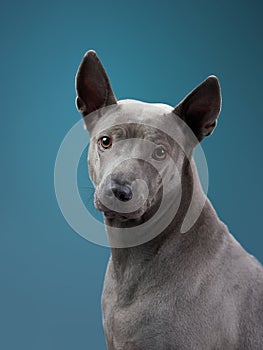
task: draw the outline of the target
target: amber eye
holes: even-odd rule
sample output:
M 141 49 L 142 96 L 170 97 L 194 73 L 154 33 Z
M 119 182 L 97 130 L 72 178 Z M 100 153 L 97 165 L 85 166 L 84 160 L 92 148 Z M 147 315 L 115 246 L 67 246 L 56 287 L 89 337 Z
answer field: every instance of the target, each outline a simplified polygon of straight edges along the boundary
M 100 148 L 102 151 L 111 147 L 112 143 L 112 139 L 110 137 L 106 136 L 102 136 L 98 141 L 98 144 Z
M 158 146 L 154 151 L 152 156 L 153 156 L 154 159 L 159 160 L 164 160 L 166 157 L 167 153 L 165 149 L 161 146 Z

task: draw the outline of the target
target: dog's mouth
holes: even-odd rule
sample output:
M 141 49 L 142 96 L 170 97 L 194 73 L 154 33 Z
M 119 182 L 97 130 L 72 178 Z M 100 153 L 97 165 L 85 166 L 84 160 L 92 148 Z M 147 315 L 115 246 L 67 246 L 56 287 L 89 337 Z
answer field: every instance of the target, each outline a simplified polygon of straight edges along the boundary
M 126 222 L 131 220 L 134 221 L 138 220 L 144 215 L 146 208 L 140 208 L 135 211 L 127 213 L 124 213 L 111 210 L 104 206 L 100 201 L 95 198 L 94 202 L 96 209 L 102 212 L 103 212 L 104 215 L 106 219 L 112 220 L 116 220 L 122 222 Z
M 94 202 L 95 208 L 99 211 L 103 212 L 105 218 L 109 224 L 109 225 L 119 227 L 123 227 L 123 223 L 126 227 L 131 226 L 135 226 L 139 225 L 144 222 L 149 220 L 156 212 L 159 208 L 162 197 L 162 188 L 154 197 L 146 199 L 143 205 L 135 210 L 130 212 L 126 212 L 116 211 L 106 207 L 100 200 L 95 193 Z
M 115 212 L 113 211 L 108 210 L 110 211 L 104 211 L 104 214 L 107 219 L 116 219 L 120 221 L 125 222 L 129 220 L 133 220 L 140 219 L 144 212 L 143 210 L 138 210 L 135 212 L 127 214 Z

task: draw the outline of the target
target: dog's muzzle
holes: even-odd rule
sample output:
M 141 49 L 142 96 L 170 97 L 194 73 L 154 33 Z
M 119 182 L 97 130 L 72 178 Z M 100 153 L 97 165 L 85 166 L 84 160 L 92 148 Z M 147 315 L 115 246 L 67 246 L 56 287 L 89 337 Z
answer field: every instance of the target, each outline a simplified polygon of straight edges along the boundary
M 126 181 L 110 177 L 96 190 L 94 203 L 96 208 L 104 213 L 107 218 L 116 218 L 125 221 L 131 219 L 137 219 L 141 217 L 145 211 L 147 206 L 147 201 L 149 192 L 147 186 L 143 180 L 138 180 L 131 182 Z

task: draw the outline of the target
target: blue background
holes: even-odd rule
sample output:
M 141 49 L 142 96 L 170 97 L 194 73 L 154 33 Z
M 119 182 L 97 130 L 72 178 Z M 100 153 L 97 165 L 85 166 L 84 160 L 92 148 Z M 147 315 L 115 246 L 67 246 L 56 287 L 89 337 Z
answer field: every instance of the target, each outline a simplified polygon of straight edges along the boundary
M 223 107 L 218 126 L 212 137 L 204 141 L 203 145 L 209 167 L 210 177 L 209 195 L 219 215 L 228 225 L 231 231 L 248 251 L 263 262 L 262 207 L 262 138 L 263 120 L 262 111 L 263 49 L 262 2 L 228 1 L 134 1 L 130 3 L 122 1 L 16 1 L 2 2 L 0 26 L 1 46 L 1 125 L 0 129 L 1 175 L 0 309 L 0 349 L 40 350 L 105 349 L 100 312 L 100 297 L 109 250 L 85 241 L 68 226 L 57 205 L 53 184 L 54 162 L 59 145 L 67 132 L 80 117 L 75 108 L 74 76 L 83 54 L 91 48 L 97 51 L 111 79 L 117 98 L 134 98 L 146 101 L 175 104 L 208 75 L 215 74 L 220 78 L 223 95 Z

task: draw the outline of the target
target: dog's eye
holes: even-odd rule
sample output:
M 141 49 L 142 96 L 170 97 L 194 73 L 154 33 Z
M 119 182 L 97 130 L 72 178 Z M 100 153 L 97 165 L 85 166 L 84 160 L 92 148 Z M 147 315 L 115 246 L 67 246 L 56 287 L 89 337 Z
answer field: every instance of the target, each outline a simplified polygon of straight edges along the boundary
M 154 159 L 159 160 L 164 160 L 166 157 L 167 153 L 165 149 L 161 146 L 158 146 L 154 151 L 152 156 L 153 156 Z
M 99 147 L 102 151 L 111 147 L 112 143 L 112 139 L 110 137 L 106 136 L 102 136 L 98 141 L 98 143 Z

